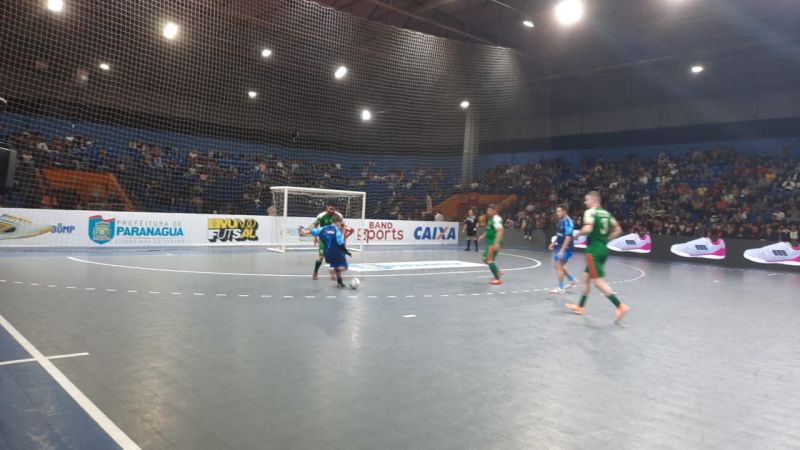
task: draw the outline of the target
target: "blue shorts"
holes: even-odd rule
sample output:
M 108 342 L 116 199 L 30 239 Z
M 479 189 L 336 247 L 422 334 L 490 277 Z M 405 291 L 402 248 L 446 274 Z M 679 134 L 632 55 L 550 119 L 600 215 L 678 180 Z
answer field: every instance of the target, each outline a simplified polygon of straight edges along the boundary
M 344 267 L 344 269 L 348 269 L 348 264 L 345 255 L 341 254 L 343 255 L 338 255 L 326 256 L 326 262 L 330 264 L 330 268 L 336 270 L 341 267 Z
M 553 258 L 554 262 L 558 262 L 560 260 L 565 264 L 568 262 L 572 255 L 572 251 L 565 251 L 564 254 L 563 259 L 559 259 L 559 252 L 555 250 Z

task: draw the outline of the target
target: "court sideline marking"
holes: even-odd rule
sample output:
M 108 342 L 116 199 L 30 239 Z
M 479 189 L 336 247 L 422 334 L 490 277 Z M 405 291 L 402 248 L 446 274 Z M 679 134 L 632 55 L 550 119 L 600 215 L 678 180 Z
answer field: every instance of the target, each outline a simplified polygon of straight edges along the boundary
M 102 429 L 124 450 L 141 450 L 139 446 L 115 424 L 47 358 L 35 347 L 9 322 L 0 313 L 0 324 L 33 358 Z

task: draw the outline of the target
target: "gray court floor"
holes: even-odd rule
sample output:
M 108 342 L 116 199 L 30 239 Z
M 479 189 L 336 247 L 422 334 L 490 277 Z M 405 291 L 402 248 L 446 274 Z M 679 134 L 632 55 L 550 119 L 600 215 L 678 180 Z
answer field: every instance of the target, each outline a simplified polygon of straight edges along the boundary
M 614 257 L 607 265 L 608 278 L 631 311 L 621 324 L 614 325 L 612 305 L 594 290 L 583 317 L 564 313 L 563 302 L 577 300 L 577 292 L 556 297 L 546 292 L 555 282 L 549 254 L 510 249 L 497 261 L 505 273 L 504 286 L 490 286 L 486 268 L 463 268 L 361 273 L 359 290 L 337 290 L 326 276 L 311 281 L 312 252 L 212 251 L 101 253 L 0 253 L 0 314 L 45 355 L 90 354 L 51 361 L 103 412 L 138 445 L 147 449 L 620 449 L 772 449 L 800 447 L 800 273 L 747 271 Z M 460 250 L 370 250 L 355 256 L 352 262 L 453 261 L 480 262 L 478 255 Z M 0 448 L 37 448 L 19 442 L 0 439 Z M 580 256 L 570 263 L 575 274 L 584 269 Z

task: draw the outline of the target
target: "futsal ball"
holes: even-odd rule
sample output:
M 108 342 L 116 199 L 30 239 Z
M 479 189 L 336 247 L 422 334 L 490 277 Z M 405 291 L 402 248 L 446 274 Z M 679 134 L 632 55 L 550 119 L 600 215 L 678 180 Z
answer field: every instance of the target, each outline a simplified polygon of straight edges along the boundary
M 351 278 L 349 282 L 349 287 L 352 289 L 356 289 L 359 287 L 360 283 L 359 279 L 357 278 Z
M 555 235 L 551 237 L 551 243 L 555 244 L 559 238 Z

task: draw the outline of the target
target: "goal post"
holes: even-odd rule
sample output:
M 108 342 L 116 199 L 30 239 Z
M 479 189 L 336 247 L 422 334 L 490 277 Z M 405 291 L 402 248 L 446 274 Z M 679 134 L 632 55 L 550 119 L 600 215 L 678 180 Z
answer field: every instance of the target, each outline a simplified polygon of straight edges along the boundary
M 344 223 L 355 230 L 362 229 L 366 218 L 366 192 L 284 186 L 275 186 L 270 188 L 272 195 L 272 204 L 270 208 L 270 214 L 275 216 L 276 222 L 273 239 L 276 244 L 270 247 L 271 251 L 284 252 L 291 249 L 312 249 L 313 238 L 302 237 L 299 232 L 300 227 L 309 227 L 317 215 L 324 211 L 327 206 L 333 205 L 344 218 Z M 359 251 L 364 250 L 361 242 L 349 249 Z

